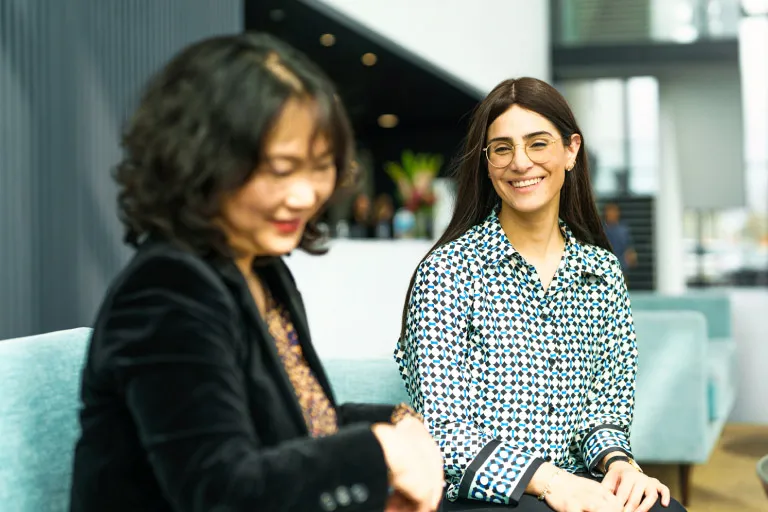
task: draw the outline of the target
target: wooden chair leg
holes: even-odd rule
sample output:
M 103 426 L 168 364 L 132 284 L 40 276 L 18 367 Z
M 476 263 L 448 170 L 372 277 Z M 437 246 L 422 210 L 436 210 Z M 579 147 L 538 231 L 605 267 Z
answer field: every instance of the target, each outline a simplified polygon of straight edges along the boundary
M 681 464 L 679 467 L 679 478 L 681 493 L 681 504 L 685 507 L 689 507 L 691 486 L 690 484 L 691 480 L 692 466 L 691 464 Z

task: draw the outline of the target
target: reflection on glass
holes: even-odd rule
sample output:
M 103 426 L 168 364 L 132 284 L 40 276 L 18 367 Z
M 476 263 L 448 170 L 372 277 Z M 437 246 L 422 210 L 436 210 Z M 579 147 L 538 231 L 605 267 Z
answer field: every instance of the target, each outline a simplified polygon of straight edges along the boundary
M 737 36 L 741 9 L 740 0 L 633 0 L 629 2 L 618 2 L 614 0 L 559 0 L 553 3 L 558 24 L 553 31 L 559 44 L 566 45 L 654 42 L 674 42 L 683 44 L 712 39 L 732 39 Z

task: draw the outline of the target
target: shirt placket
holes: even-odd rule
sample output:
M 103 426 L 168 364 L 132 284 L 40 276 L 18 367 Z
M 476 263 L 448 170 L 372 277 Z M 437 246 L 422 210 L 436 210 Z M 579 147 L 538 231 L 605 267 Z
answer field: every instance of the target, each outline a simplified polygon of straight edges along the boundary
M 547 416 L 546 428 L 548 429 L 548 447 L 549 455 L 546 459 L 551 460 L 553 455 L 557 456 L 563 449 L 561 436 L 556 432 L 560 423 L 558 419 L 563 413 L 561 399 L 563 381 L 560 377 L 561 345 L 558 339 L 560 332 L 560 326 L 557 322 L 558 318 L 557 304 L 563 295 L 566 282 L 566 266 L 562 263 L 558 268 L 546 292 L 539 282 L 537 293 L 539 300 L 540 336 L 542 357 L 545 358 L 547 379 L 544 395 L 546 399 L 545 409 Z

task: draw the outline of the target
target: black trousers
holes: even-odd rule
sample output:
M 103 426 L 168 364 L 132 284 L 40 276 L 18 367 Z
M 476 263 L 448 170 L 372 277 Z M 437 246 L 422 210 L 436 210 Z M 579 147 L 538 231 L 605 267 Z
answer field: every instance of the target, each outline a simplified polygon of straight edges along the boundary
M 473 500 L 460 499 L 454 502 L 443 500 L 440 511 L 443 512 L 470 511 L 481 512 L 500 512 L 504 510 L 514 510 L 518 512 L 552 512 L 552 509 L 544 501 L 540 501 L 534 496 L 528 494 L 524 494 L 517 506 L 494 504 Z M 668 507 L 664 508 L 658 500 L 649 512 L 686 512 L 685 508 L 679 503 L 672 498 Z M 578 476 L 600 481 L 588 474 L 577 474 Z

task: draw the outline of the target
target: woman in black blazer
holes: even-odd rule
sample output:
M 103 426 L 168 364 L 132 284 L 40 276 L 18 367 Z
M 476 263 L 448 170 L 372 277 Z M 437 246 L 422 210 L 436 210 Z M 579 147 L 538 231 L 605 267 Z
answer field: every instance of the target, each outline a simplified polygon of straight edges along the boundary
M 149 84 L 123 138 L 125 157 L 116 170 L 120 211 L 128 243 L 137 248 L 136 254 L 108 291 L 97 318 L 82 381 L 81 437 L 76 446 L 71 503 L 72 512 L 169 511 L 305 511 L 435 510 L 443 488 L 442 459 L 423 424 L 406 407 L 337 404 L 312 345 L 301 297 L 281 256 L 297 248 L 319 254 L 320 233 L 312 223 L 335 190 L 350 179 L 353 143 L 348 119 L 329 80 L 306 58 L 269 36 L 252 34 L 209 39 L 183 50 Z

